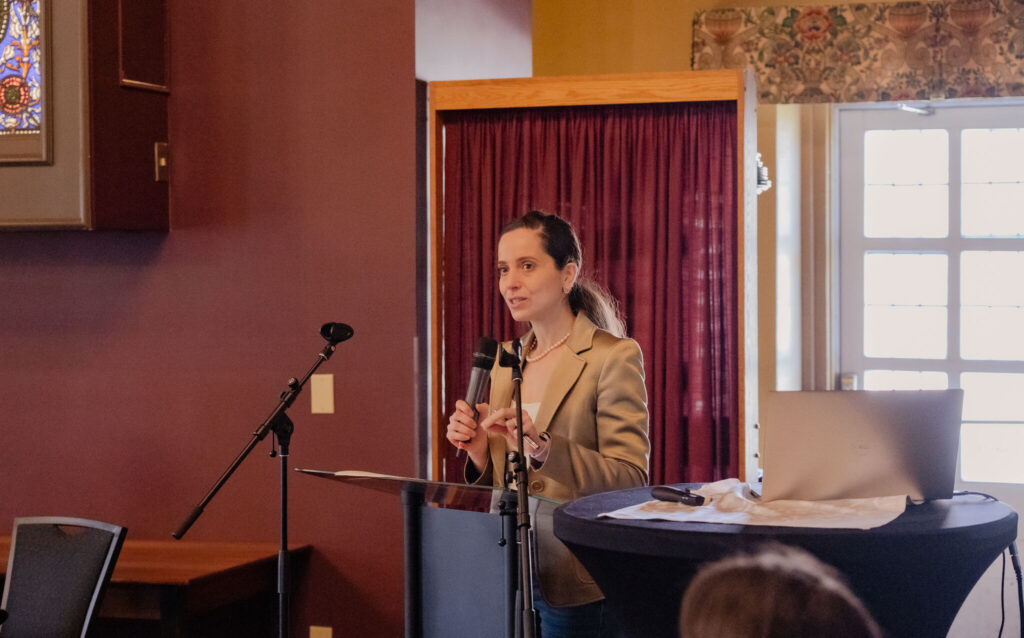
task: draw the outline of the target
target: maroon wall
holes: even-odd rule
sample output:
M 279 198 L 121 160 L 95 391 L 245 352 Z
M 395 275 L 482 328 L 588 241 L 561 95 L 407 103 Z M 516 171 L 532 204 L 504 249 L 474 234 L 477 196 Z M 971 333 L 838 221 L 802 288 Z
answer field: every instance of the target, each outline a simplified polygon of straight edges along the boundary
M 296 424 L 290 467 L 364 469 L 405 475 L 414 474 L 415 199 L 414 4 L 406 0 L 284 3 L 223 0 L 216 2 L 169 2 L 172 45 L 170 120 L 172 232 L 168 233 L 0 232 L 0 532 L 17 515 L 65 514 L 127 524 L 130 538 L 168 538 L 270 411 L 289 377 L 305 373 L 323 344 L 317 330 L 325 321 L 345 321 L 357 332 L 320 371 L 335 374 L 337 415 L 310 415 L 308 393 L 290 411 Z M 335 635 L 400 635 L 402 622 L 400 511 L 398 503 L 331 482 L 298 475 L 291 477 L 291 540 L 315 544 L 314 558 L 295 602 L 293 636 L 307 636 L 310 623 L 335 627 Z M 186 539 L 278 540 L 278 461 L 267 458 L 269 444 L 261 444 L 220 492 Z

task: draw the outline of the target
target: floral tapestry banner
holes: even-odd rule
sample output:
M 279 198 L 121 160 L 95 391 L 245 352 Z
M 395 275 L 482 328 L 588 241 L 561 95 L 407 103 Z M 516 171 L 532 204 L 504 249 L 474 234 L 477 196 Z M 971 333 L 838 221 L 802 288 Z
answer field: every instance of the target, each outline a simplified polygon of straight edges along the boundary
M 801 103 L 923 100 L 946 98 L 1024 96 L 1024 0 L 957 0 L 949 1 L 699 10 L 695 13 L 693 35 L 693 69 L 754 68 L 758 80 L 759 100 L 763 103 Z

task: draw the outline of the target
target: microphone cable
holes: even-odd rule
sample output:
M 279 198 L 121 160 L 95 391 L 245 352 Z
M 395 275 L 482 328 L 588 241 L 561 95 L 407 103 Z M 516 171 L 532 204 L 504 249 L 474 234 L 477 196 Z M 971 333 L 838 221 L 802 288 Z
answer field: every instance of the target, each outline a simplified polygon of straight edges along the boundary
M 1022 572 L 1015 540 L 1009 544 L 1009 552 L 1017 583 L 1018 597 L 1018 605 L 1020 624 L 1021 622 L 1020 633 L 1021 637 L 1024 638 L 1024 592 L 1024 584 L 1022 584 Z M 1004 559 L 1004 575 L 1005 573 L 1005 557 Z
M 1007 548 L 1017 583 L 1017 598 L 1020 626 L 1020 637 L 1024 638 L 1024 579 L 1015 540 L 1010 542 Z M 1001 637 L 1005 621 L 1005 593 L 1006 557 L 1007 551 L 1001 552 L 1002 560 L 1002 573 L 1000 591 L 1000 598 L 1001 620 L 998 636 Z M 999 501 L 996 497 L 986 493 L 974 491 L 960 491 L 953 493 L 954 497 L 971 495 L 984 497 L 986 500 Z
M 1001 570 L 1000 593 L 1000 626 L 997 634 L 997 638 L 1002 638 L 1002 634 L 1006 619 L 1005 610 L 1005 587 L 1006 565 L 1006 550 L 1000 553 L 1001 559 Z

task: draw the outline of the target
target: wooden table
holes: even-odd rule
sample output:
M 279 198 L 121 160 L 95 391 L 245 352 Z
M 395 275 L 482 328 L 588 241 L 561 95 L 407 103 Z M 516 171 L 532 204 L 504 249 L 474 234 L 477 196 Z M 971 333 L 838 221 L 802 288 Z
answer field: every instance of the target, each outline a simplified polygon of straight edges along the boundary
M 262 597 L 273 602 L 270 617 L 276 619 L 277 564 L 279 545 L 271 543 L 201 542 L 126 539 L 100 610 L 100 622 L 111 619 L 123 619 L 159 621 L 159 636 L 178 637 L 198 635 L 200 629 L 194 621 L 205 614 Z M 306 562 L 311 552 L 310 545 L 291 545 L 289 549 L 293 576 Z M 0 568 L 6 574 L 10 537 L 0 537 Z M 271 621 L 266 635 L 276 635 L 276 625 Z

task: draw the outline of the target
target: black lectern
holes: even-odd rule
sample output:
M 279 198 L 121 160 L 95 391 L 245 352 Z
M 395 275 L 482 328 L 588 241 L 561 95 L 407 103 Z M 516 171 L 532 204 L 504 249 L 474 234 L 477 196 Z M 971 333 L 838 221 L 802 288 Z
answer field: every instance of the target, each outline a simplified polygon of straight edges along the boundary
M 338 481 L 400 497 L 404 515 L 405 589 L 405 634 L 406 638 L 465 636 L 514 636 L 518 561 L 516 538 L 517 495 L 507 489 L 432 481 L 355 471 L 336 472 L 300 469 L 299 472 Z M 459 538 L 457 557 L 453 550 L 453 540 Z M 544 499 L 531 496 L 531 504 Z

